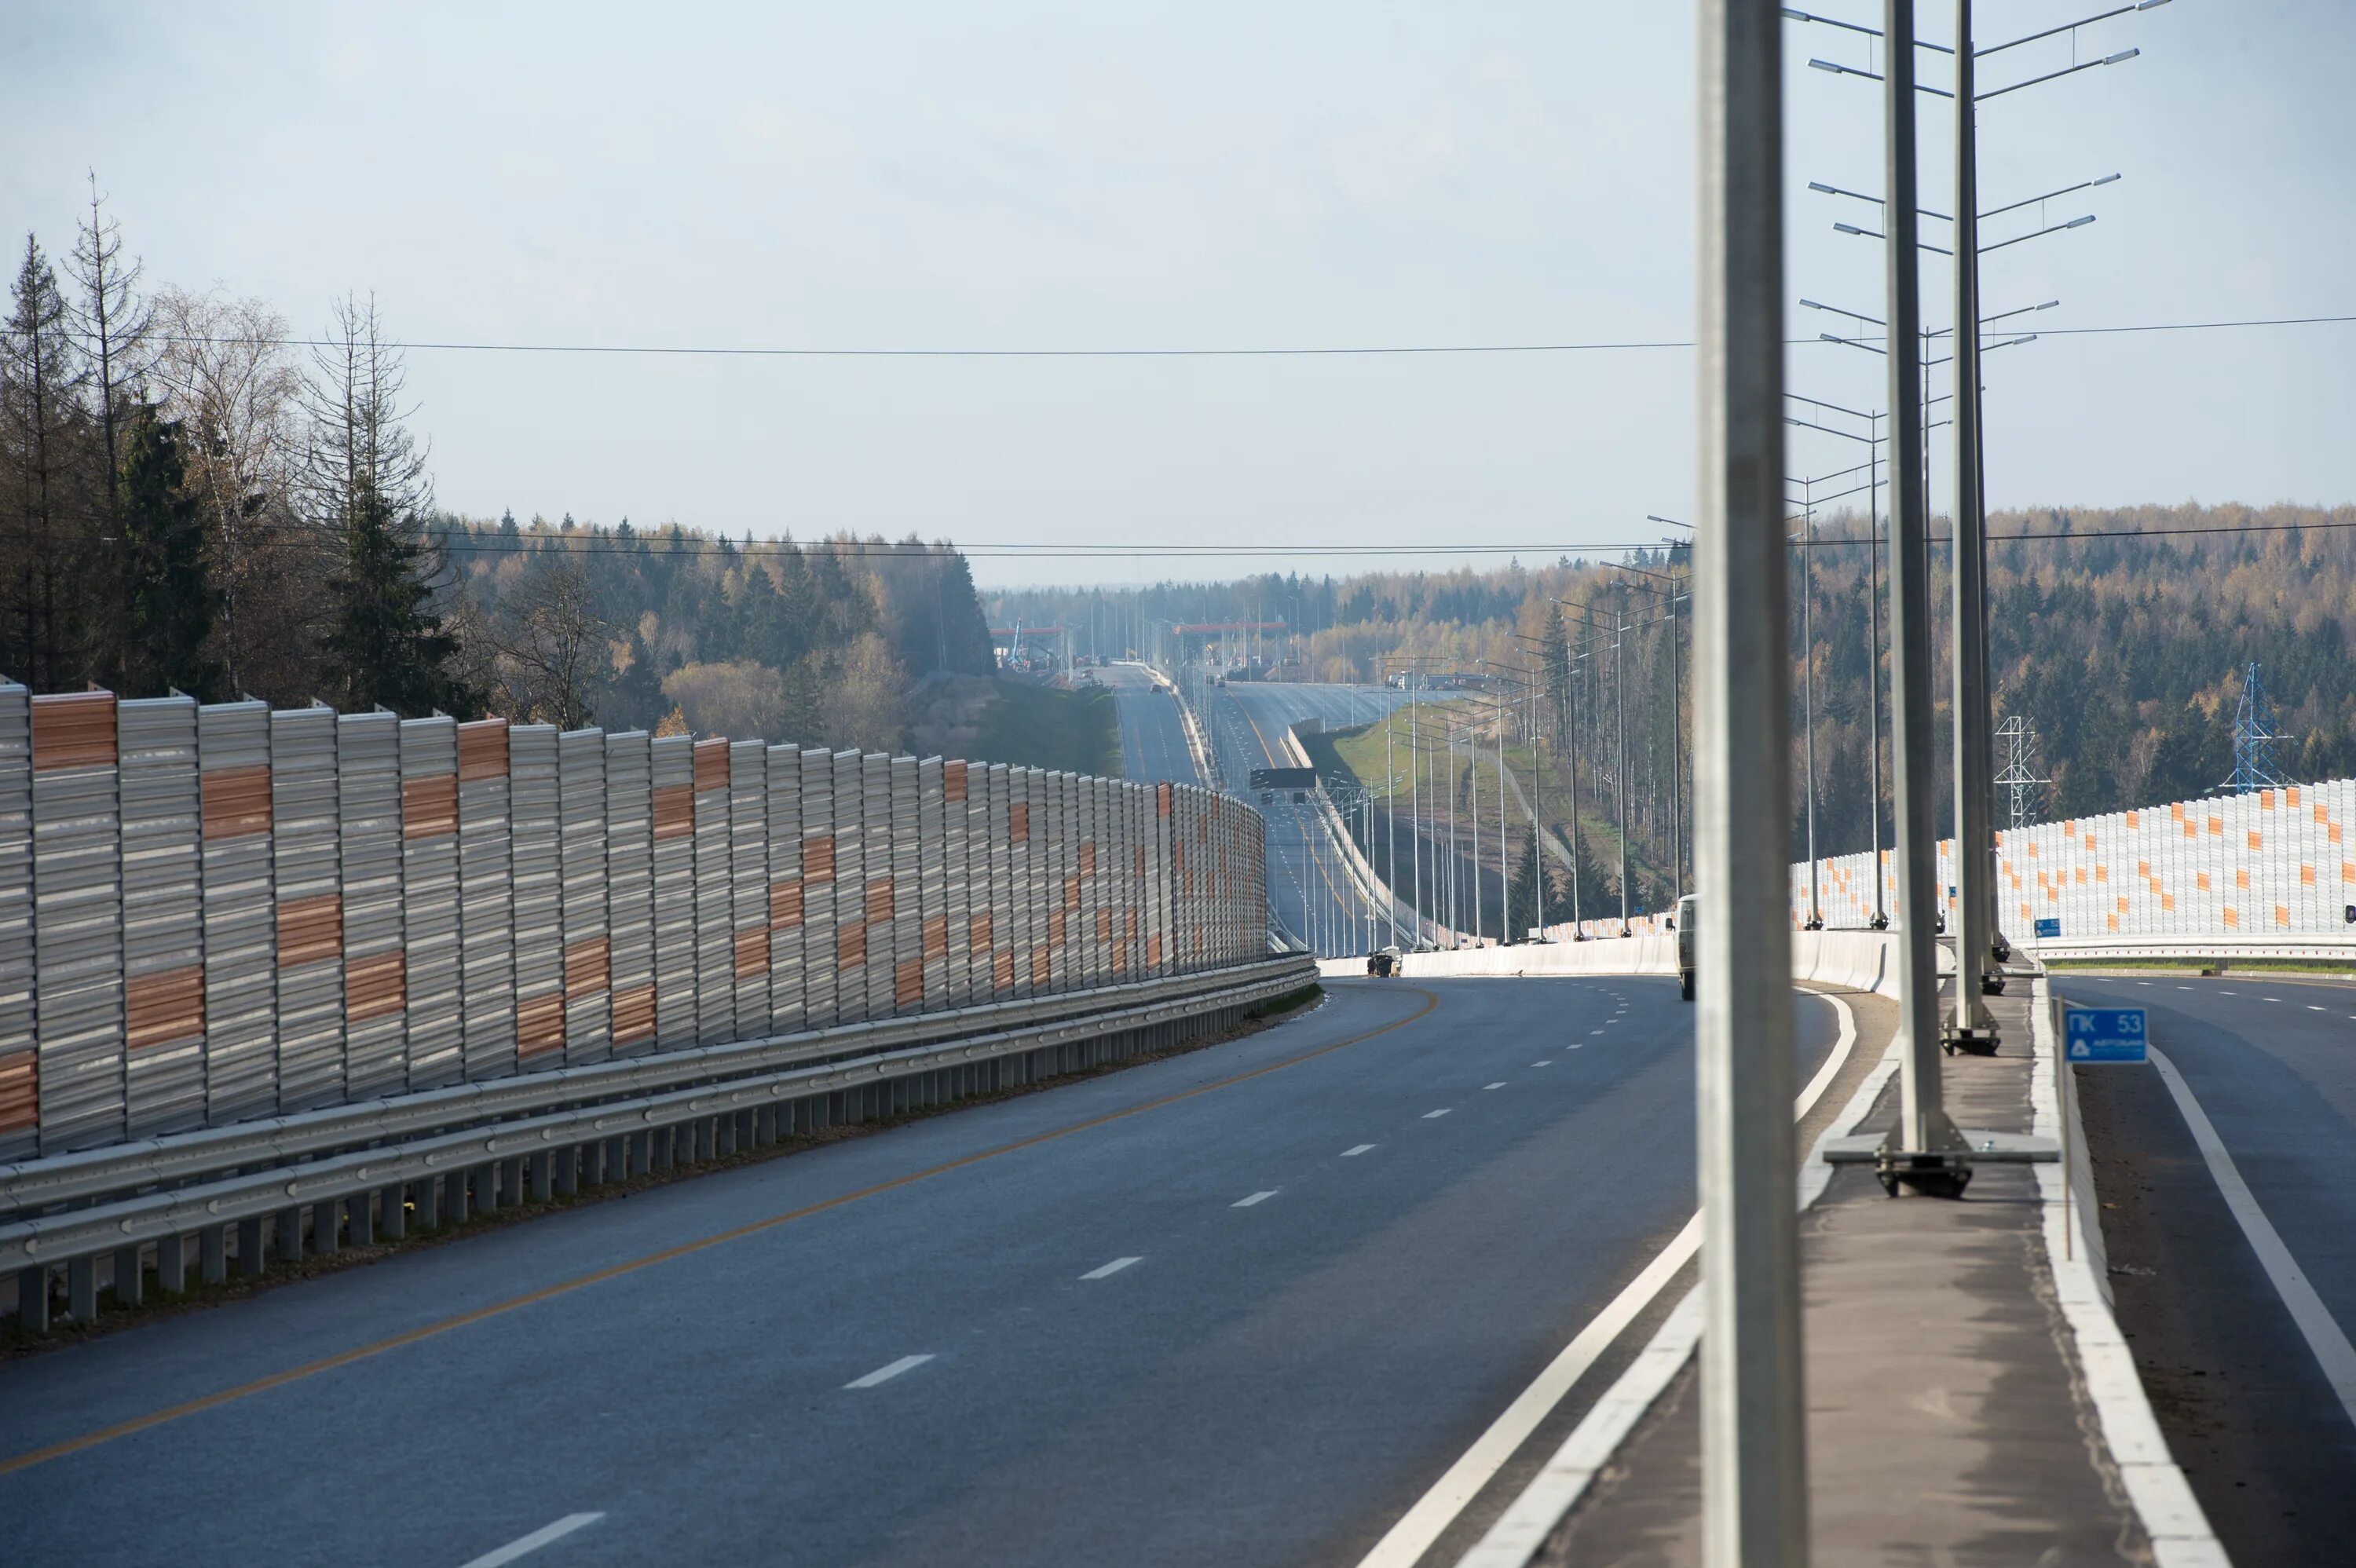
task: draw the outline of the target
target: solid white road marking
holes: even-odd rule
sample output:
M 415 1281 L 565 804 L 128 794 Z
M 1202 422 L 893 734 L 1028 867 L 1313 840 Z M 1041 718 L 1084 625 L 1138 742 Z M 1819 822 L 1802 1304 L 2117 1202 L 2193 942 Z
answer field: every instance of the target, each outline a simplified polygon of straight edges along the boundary
M 1275 1195 L 1277 1189 L 1269 1189 L 1256 1192 L 1234 1203 L 1230 1207 L 1240 1208 L 1254 1206 Z
M 866 1389 L 879 1385 L 934 1359 L 932 1352 L 905 1356 L 845 1385 L 845 1391 Z
M 1530 1064 L 1534 1068 L 1543 1068 L 1552 1065 L 1551 1061 L 1546 1060 L 1540 1060 Z
M 2352 1423 L 2356 1421 L 2356 1351 L 2272 1225 L 2239 1172 L 2238 1168 L 2176 1065 L 2157 1045 L 2147 1045 L 2147 1051 L 2190 1130 L 2218 1188 Z
M 1343 1152 L 1342 1157 L 1352 1157 L 1371 1150 L 1377 1146 L 1368 1143 L 1355 1146 Z
M 1641 1273 L 1575 1337 L 1451 1467 L 1438 1479 L 1360 1562 L 1357 1568 L 1411 1568 L 1562 1401 L 1590 1368 L 1699 1249 L 1700 1217 L 1697 1211 Z M 1854 1014 L 1837 997 L 1827 997 L 1841 1020 L 1837 1043 L 1795 1104 L 1794 1120 L 1804 1117 L 1848 1059 L 1856 1040 Z M 1870 1079 L 1855 1096 L 1845 1122 L 1855 1123 L 1869 1111 L 1881 1083 Z M 1574 1431 L 1571 1441 L 1604 1411 L 1601 1403 Z M 1541 1509 L 1551 1503 L 1526 1493 L 1525 1498 Z M 1894 1073 L 1895 1058 L 1885 1061 Z
M 2273 997 L 2265 997 L 2261 999 L 2270 1003 L 2279 1002 L 2280 998 Z
M 1436 1119 L 1449 1114 L 1449 1108 L 1440 1108 L 1425 1114 L 1423 1119 Z
M 1483 1087 L 1487 1090 L 1496 1090 L 1506 1086 L 1504 1081 L 1490 1083 Z M 1537 1065 L 1544 1065 L 1543 1062 Z
M 470 1560 L 461 1568 L 498 1568 L 603 1519 L 604 1512 L 586 1512 L 567 1515 L 542 1528 L 495 1550 Z
M 1079 1276 L 1082 1281 L 1099 1280 L 1119 1272 L 1141 1261 L 1139 1256 L 1126 1256 L 1118 1258 Z
M 2308 1010 L 2311 1010 L 2321 1011 L 2326 1009 L 2320 1006 L 2315 1005 L 2309 1005 Z

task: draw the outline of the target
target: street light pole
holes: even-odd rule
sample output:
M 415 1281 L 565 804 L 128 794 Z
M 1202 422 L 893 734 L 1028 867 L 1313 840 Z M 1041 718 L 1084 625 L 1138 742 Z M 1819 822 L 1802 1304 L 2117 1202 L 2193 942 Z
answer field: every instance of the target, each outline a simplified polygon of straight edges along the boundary
M 1790 940 L 1784 839 L 1755 829 L 1758 818 L 1788 823 L 1788 599 L 1782 498 L 1783 339 L 1782 64 L 1779 10 L 1738 0 L 1699 0 L 1697 492 L 1695 572 L 1697 954 L 1697 1106 L 1701 1228 L 1700 1453 L 1704 1568 L 1798 1568 L 1809 1559 L 1797 1228 L 1790 1185 L 1794 1158 Z M 1911 0 L 1888 0 L 1901 14 L 1911 37 Z
M 1629 841 L 1627 787 L 1629 773 L 1626 740 L 1624 666 L 1624 592 L 1614 610 L 1614 697 L 1616 736 L 1615 748 L 1619 826 L 1619 873 L 1621 913 L 1621 937 L 1630 935 L 1627 862 Z
M 1944 1040 L 1955 1048 L 1993 1051 L 1998 1032 L 1984 999 L 1981 975 L 1990 958 L 1992 900 L 1991 790 L 1985 590 L 1985 523 L 1980 456 L 1981 397 L 1974 58 L 1971 33 L 1971 0 L 1956 0 L 1956 152 L 1954 389 L 1955 501 L 1952 555 L 1954 825 L 1956 853 L 1955 1004 Z
M 1899 859 L 1901 1115 L 1879 1151 L 1879 1164 L 1885 1184 L 1902 1179 L 1928 1190 L 1958 1196 L 1969 1176 L 1968 1153 L 1944 1110 L 1935 957 L 1932 936 L 1937 888 L 1933 828 L 1926 527 L 1920 371 L 1921 337 L 1913 49 L 1902 47 L 1889 51 L 1884 96 L 1890 244 L 1885 247 L 1893 474 L 1893 571 L 1891 621 Z M 1910 40 L 1914 37 L 1912 0 L 1885 0 L 1886 37 Z

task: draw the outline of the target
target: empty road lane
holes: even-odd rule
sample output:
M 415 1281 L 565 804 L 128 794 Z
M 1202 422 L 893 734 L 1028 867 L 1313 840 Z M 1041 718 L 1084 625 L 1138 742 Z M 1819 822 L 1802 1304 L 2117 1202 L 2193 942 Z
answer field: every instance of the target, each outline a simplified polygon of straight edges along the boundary
M 2145 1007 L 2151 1036 L 2212 1128 L 2231 1169 L 2284 1253 L 2269 1270 L 2157 1067 L 2081 1068 L 2076 1074 L 2104 1210 L 2103 1225 L 2117 1311 L 2171 1448 L 2233 1561 L 2249 1563 L 2338 1561 L 2356 1526 L 2356 1427 L 2310 1335 L 2319 1338 L 2347 1380 L 2346 1335 L 2356 1330 L 2356 1188 L 2348 1179 L 2348 1151 L 2356 1146 L 2356 987 L 2244 975 L 2104 978 L 2062 974 L 2053 987 L 2072 1002 Z
M 0 1515 L 24 1560 L 463 1563 L 530 1539 L 535 1564 L 679 1561 L 1282 1563 L 1355 1561 L 1687 1216 L 1695 1200 L 1690 1011 L 1661 979 L 1342 983 L 1313 1015 L 1221 1046 L 546 1217 L 0 1367 Z M 1804 1078 L 1837 1033 L 1829 1004 L 1799 1001 Z

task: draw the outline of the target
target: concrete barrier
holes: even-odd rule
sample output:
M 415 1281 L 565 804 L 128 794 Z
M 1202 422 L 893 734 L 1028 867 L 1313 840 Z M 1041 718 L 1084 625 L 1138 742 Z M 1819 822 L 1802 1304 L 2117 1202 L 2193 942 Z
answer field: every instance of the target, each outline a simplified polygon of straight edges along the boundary
M 1676 936 L 1671 933 L 1654 935 L 1498 946 L 1448 952 L 1407 954 L 1401 973 L 1408 977 L 1523 976 L 1625 975 L 1676 976 Z M 1899 959 L 1895 933 L 1865 931 L 1797 932 L 1791 936 L 1794 979 L 1895 997 Z M 1362 957 L 1321 962 L 1321 974 L 1331 977 L 1365 973 Z M 1936 952 L 1942 975 L 1954 973 L 1953 953 L 1943 944 Z

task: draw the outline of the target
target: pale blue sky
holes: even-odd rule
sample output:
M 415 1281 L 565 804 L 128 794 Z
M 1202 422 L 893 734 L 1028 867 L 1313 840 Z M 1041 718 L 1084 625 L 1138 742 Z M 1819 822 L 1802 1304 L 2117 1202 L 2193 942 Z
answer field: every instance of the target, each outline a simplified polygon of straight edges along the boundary
M 307 331 L 343 289 L 371 290 L 408 339 L 886 347 L 1074 347 L 1683 339 L 1691 325 L 1691 8 L 1687 4 L 620 6 L 18 4 L 0 17 L 0 221 L 63 252 L 91 165 L 152 277 L 265 296 Z M 1644 513 L 1682 514 L 1691 491 L 1690 357 L 1684 351 L 1296 360 L 648 359 L 419 352 L 411 374 L 441 500 L 466 512 L 680 521 L 754 533 L 916 529 L 964 541 L 1533 543 L 1555 549 L 1650 537 Z M 2345 73 L 2356 52 L 2356 7 L 2335 0 L 2183 0 L 2088 31 L 2089 51 L 2141 47 L 2141 59 L 2007 98 L 1984 109 L 1984 206 L 2117 170 L 2123 182 L 2061 205 L 2098 223 L 2003 252 L 1985 268 L 1987 308 L 2062 298 L 2040 326 L 2356 312 L 2356 171 Z M 2356 325 L 2247 332 L 2045 339 L 1989 360 L 1989 482 L 1997 505 L 2356 497 Z M 1879 88 L 1805 69 L 1810 54 L 1864 63 L 1844 35 L 1790 27 L 1790 293 L 1880 314 L 1879 246 L 1829 229 L 1867 211 L 1804 192 L 1809 178 L 1879 192 Z M 1236 569 L 1123 559 L 977 562 L 984 581 L 1137 579 Z M 1844 347 L 1795 349 L 1794 388 L 1878 407 L 1879 362 Z M 2083 1 L 1988 0 L 1977 26 L 1993 41 L 2103 8 Z M 1924 204 L 1950 209 L 1944 101 L 1926 100 Z M 1808 437 L 1794 471 L 1845 466 L 1841 443 Z M 1947 272 L 1933 258 L 1926 315 L 1944 320 Z M 2023 56 L 2019 74 L 2067 62 L 2067 42 Z M 1873 22 L 1879 5 L 1823 0 L 1827 12 Z M 1924 5 L 1924 32 L 1947 34 L 1945 7 Z

